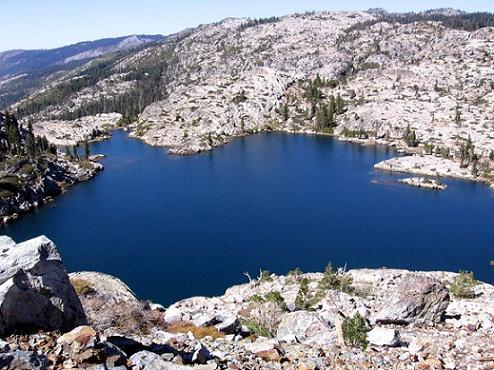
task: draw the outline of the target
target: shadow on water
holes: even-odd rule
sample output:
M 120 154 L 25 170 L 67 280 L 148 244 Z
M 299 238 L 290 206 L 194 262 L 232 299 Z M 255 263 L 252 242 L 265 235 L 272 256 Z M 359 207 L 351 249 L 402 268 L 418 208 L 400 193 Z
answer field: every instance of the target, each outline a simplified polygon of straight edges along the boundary
M 393 185 L 400 176 L 373 171 L 373 164 L 397 154 L 392 150 L 381 147 L 364 147 L 321 137 L 278 134 L 255 135 L 237 140 L 215 151 L 187 157 L 166 155 L 166 149 L 154 148 L 126 137 L 124 132 L 116 131 L 110 141 L 91 144 L 91 152 L 108 155 L 103 161 L 105 171 L 89 182 L 78 185 L 55 201 L 5 228 L 4 232 L 19 241 L 43 234 L 57 242 L 69 271 L 92 270 L 107 272 L 123 279 L 141 296 L 166 304 L 187 296 L 220 294 L 230 285 L 244 282 L 243 271 L 256 275 L 261 267 L 282 274 L 297 266 L 306 271 L 320 271 L 329 260 L 338 266 L 347 263 L 349 267 L 395 267 L 430 270 L 474 270 L 480 279 L 494 281 L 494 269 L 489 266 L 489 260 L 493 258 L 494 212 L 493 192 L 485 186 L 457 180 L 444 180 L 449 186 L 445 192 L 426 191 L 410 187 L 374 184 L 373 180 Z

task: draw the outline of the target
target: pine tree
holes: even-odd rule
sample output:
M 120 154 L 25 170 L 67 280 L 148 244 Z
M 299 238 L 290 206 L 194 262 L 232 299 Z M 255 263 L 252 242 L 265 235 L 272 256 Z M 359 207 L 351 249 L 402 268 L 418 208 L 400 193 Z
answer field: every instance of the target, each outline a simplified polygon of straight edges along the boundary
M 329 104 L 328 113 L 330 117 L 331 121 L 332 124 L 334 120 L 334 116 L 336 112 L 336 105 L 334 95 L 331 95 Z
M 345 107 L 345 103 L 343 99 L 339 93 L 337 94 L 336 103 L 336 113 L 338 114 L 342 114 L 344 111 Z
M 283 120 L 286 122 L 289 118 L 289 108 L 287 103 L 285 103 L 283 107 L 283 112 L 282 110 L 283 116 Z
M 317 123 L 320 129 L 321 127 L 321 129 L 325 127 L 326 127 L 328 119 L 328 112 L 326 104 L 321 104 L 317 113 Z
M 84 159 L 87 160 L 89 159 L 90 155 L 90 149 L 87 141 L 84 141 L 83 145 L 84 151 Z
M 27 155 L 31 157 L 32 157 L 36 155 L 36 143 L 34 135 L 32 123 L 30 121 L 28 124 L 26 136 L 25 141 L 25 150 Z
M 19 125 L 17 120 L 14 115 L 7 112 L 5 115 L 5 123 L 7 140 L 10 153 L 16 155 L 20 154 L 21 148 L 21 136 L 19 130 Z

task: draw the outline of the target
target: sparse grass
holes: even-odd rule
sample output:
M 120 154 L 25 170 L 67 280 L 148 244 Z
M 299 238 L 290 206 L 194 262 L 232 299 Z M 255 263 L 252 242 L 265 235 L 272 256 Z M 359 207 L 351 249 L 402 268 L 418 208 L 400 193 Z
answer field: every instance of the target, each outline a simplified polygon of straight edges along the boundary
M 88 281 L 84 279 L 78 278 L 70 278 L 70 281 L 76 292 L 78 296 L 84 296 L 89 295 L 95 293 L 95 291 L 93 285 Z
M 266 301 L 275 303 L 281 310 L 287 310 L 287 306 L 284 299 L 279 292 L 275 291 L 270 291 L 272 292 L 267 293 L 265 297 L 265 299 Z
M 258 322 L 254 320 L 250 319 L 246 320 L 243 320 L 242 324 L 249 329 L 250 332 L 254 335 L 258 337 L 265 337 L 269 338 L 273 337 L 273 333 L 270 332 L 265 326 Z
M 224 337 L 224 333 L 218 331 L 214 326 L 204 327 L 199 327 L 189 322 L 184 322 L 181 321 L 170 324 L 166 329 L 167 331 L 173 333 L 185 333 L 191 332 L 196 339 L 202 339 L 206 337 L 211 337 L 215 339 L 219 338 Z
M 33 166 L 29 163 L 25 163 L 19 170 L 18 173 L 21 175 L 27 175 L 33 172 L 34 170 Z
M 474 277 L 473 272 L 461 271 L 454 279 L 449 289 L 450 293 L 457 298 L 462 298 L 471 299 L 475 297 L 474 287 L 479 283 Z

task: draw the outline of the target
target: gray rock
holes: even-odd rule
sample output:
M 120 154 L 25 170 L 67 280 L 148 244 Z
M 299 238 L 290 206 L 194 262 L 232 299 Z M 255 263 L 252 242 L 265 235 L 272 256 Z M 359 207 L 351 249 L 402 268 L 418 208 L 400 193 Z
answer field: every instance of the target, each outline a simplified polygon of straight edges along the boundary
M 371 331 L 367 333 L 367 340 L 370 344 L 378 346 L 385 346 L 392 347 L 397 346 L 400 342 L 399 332 L 394 329 L 375 327 Z
M 166 361 L 156 354 L 148 351 L 141 351 L 130 357 L 130 361 L 132 364 L 132 369 L 135 370 L 182 370 L 191 369 L 191 367 L 174 364 Z
M 220 323 L 216 325 L 217 330 L 223 333 L 228 335 L 231 334 L 235 334 L 239 332 L 241 328 L 241 325 L 239 319 L 235 316 L 230 316 Z
M 167 362 L 163 360 L 160 356 L 154 353 L 147 351 L 140 351 L 131 356 L 130 360 L 132 364 L 132 369 L 137 370 L 160 370 L 167 369 Z
M 0 238 L 0 247 L 1 249 L 6 248 L 10 248 L 14 246 L 16 244 L 14 240 L 7 236 L 3 235 L 1 235 Z
M 305 311 L 296 311 L 296 312 L 285 314 L 282 318 L 277 330 L 276 338 L 281 341 L 291 342 L 295 341 L 313 343 L 326 343 L 336 338 L 335 334 L 325 322 L 321 319 L 317 313 Z
M 395 288 L 393 293 L 388 299 L 383 302 L 381 310 L 376 314 L 375 319 L 377 323 L 406 325 L 415 322 L 428 322 L 439 323 L 443 318 L 444 314 L 449 302 L 449 293 L 445 286 L 438 280 L 424 276 L 409 274 L 402 278 Z
M 211 358 L 212 360 L 212 356 L 206 347 L 200 343 L 197 343 L 196 347 L 194 348 L 194 352 L 192 358 L 192 363 L 197 364 L 206 364 Z
M 54 244 L 43 236 L 16 245 L 3 238 L 1 242 L 4 246 L 0 252 L 0 334 L 15 330 L 26 332 L 31 332 L 39 330 L 61 330 L 66 331 L 85 323 L 84 311 L 64 268 L 59 254 Z
M 5 341 L 1 340 L 0 341 L 0 352 L 8 352 L 10 349 L 9 343 Z
M 175 307 L 171 306 L 166 310 L 164 315 L 164 319 L 166 323 L 171 323 L 179 321 L 183 320 L 182 319 L 183 314 L 182 311 Z
M 12 352 L 0 354 L 0 369 L 5 370 L 43 370 L 47 368 L 47 359 L 43 356 L 37 355 L 33 352 L 23 351 L 15 351 L 17 352 Z
M 107 367 L 103 364 L 100 364 L 86 368 L 86 370 L 107 370 Z M 115 370 L 115 368 L 110 369 L 113 370 Z
M 218 321 L 217 319 L 217 315 L 214 313 L 203 313 L 193 318 L 192 322 L 195 326 L 202 327 L 207 327 L 215 325 Z

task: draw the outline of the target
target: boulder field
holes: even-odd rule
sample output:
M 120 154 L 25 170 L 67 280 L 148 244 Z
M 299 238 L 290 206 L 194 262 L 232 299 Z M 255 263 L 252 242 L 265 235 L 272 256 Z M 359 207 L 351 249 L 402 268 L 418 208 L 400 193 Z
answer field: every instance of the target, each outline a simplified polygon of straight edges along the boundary
M 347 271 L 329 268 L 323 273 L 304 273 L 296 269 L 285 276 L 264 273 L 245 284 L 231 287 L 220 297 L 193 297 L 179 301 L 166 308 L 158 304 L 140 300 L 125 283 L 115 277 L 95 272 L 66 273 L 56 246 L 44 236 L 18 244 L 2 235 L 0 244 L 0 369 L 128 369 L 145 370 L 168 369 L 400 369 L 494 369 L 494 286 L 476 281 L 468 275 L 445 272 L 415 272 L 391 269 L 361 269 Z M 157 289 L 166 289 L 166 284 L 157 284 Z

